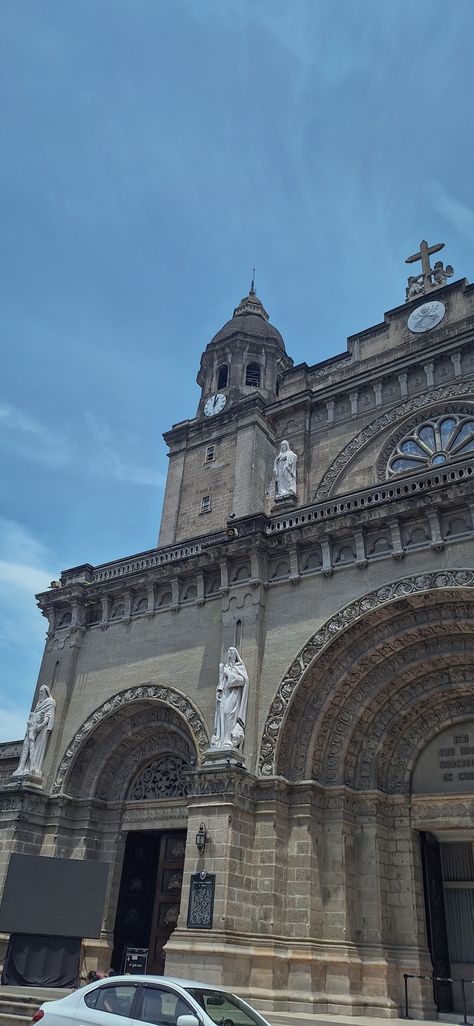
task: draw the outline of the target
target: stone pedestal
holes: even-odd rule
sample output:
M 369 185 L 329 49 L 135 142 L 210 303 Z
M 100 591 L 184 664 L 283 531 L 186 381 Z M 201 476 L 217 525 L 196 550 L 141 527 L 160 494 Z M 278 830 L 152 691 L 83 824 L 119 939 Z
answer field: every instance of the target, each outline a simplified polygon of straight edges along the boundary
M 205 752 L 204 759 L 204 766 L 207 768 L 245 768 L 244 754 L 233 748 L 224 748 L 222 749 L 209 749 Z

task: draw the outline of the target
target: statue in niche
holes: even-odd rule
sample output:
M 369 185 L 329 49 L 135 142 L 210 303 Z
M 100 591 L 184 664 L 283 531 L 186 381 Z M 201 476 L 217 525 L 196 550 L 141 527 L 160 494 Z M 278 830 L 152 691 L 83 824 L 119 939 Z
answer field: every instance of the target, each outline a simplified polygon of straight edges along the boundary
M 228 650 L 226 663 L 219 663 L 219 677 L 216 695 L 216 709 L 213 735 L 211 741 L 211 749 L 218 750 L 231 748 L 236 749 L 242 749 L 244 740 L 249 684 L 249 680 L 246 668 L 236 648 L 231 646 Z
M 56 704 L 47 686 L 42 685 L 39 690 L 38 700 L 35 707 L 28 716 L 27 725 L 18 767 L 13 773 L 12 777 L 42 777 L 42 768 L 49 736 L 53 728 Z
M 277 500 L 289 497 L 295 497 L 297 493 L 296 486 L 296 477 L 297 455 L 290 448 L 288 441 L 282 440 L 280 450 L 275 460 L 273 470 L 275 485 L 275 497 Z

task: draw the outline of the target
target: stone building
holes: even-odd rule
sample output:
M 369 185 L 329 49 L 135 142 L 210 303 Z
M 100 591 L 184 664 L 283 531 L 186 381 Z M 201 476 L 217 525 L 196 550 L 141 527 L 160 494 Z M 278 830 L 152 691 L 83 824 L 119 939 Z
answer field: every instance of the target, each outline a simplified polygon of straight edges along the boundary
M 349 337 L 346 351 L 314 366 L 294 363 L 253 288 L 204 350 L 198 375 L 202 393 L 196 414 L 166 433 L 170 462 L 158 547 L 115 562 L 66 570 L 38 602 L 50 625 L 37 688 L 46 684 L 57 704 L 40 780 L 12 777 L 22 744 L 0 746 L 0 880 L 4 878 L 10 851 L 109 862 L 109 887 L 101 939 L 86 943 L 89 957 L 119 969 L 127 943 L 149 948 L 149 969 L 167 973 L 222 982 L 251 996 L 269 1009 L 397 1015 L 403 996 L 403 972 L 473 977 L 474 673 L 473 659 L 474 557 L 474 288 L 465 279 L 447 283 L 453 269 L 429 265 L 430 248 L 421 244 L 422 274 L 409 279 L 408 298 L 373 326 Z M 250 681 L 243 748 L 211 749 L 219 665 L 230 645 L 239 649 Z M 188 915 L 192 875 L 202 873 L 213 895 L 212 921 Z M 412 1009 L 433 1015 L 431 986 L 411 980 Z M 440 988 L 437 1001 L 446 1009 L 458 992 Z M 279 466 L 290 467 L 283 487 Z

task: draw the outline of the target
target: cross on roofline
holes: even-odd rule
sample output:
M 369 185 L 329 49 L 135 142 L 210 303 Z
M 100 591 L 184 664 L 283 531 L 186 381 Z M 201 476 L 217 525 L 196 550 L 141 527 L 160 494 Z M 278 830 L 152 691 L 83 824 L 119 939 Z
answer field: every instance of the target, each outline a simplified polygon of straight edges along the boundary
M 432 269 L 430 262 L 430 256 L 444 248 L 445 244 L 440 243 L 430 246 L 426 240 L 421 240 L 419 252 L 408 257 L 405 262 L 410 264 L 421 261 L 422 271 L 419 275 L 409 277 L 406 297 L 407 301 L 447 284 L 447 278 L 452 276 L 454 272 L 451 264 L 444 267 L 442 261 L 437 261 Z

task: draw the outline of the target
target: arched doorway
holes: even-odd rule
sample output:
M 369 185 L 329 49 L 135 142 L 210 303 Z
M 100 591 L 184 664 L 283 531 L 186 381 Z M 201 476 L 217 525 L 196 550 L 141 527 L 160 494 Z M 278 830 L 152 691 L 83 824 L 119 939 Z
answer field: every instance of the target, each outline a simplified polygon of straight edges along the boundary
M 148 949 L 148 971 L 164 972 L 164 947 L 175 927 L 179 914 L 187 828 L 187 772 L 200 763 L 202 752 L 208 744 L 206 729 L 199 712 L 185 696 L 170 688 L 146 685 L 114 695 L 90 716 L 69 746 L 57 774 L 54 790 L 81 804 L 88 821 L 85 830 L 83 855 L 113 862 L 102 940 L 109 944 L 111 966 L 117 971 L 123 970 L 126 949 L 130 947 Z M 77 854 L 70 848 L 62 854 Z
M 474 718 L 474 576 L 470 570 L 410 577 L 365 596 L 335 614 L 307 643 L 290 666 L 271 705 L 262 736 L 260 763 L 262 775 L 283 777 L 307 797 L 307 861 L 298 869 L 291 889 L 301 889 L 298 925 L 299 937 L 318 941 L 312 969 L 324 993 L 343 981 L 346 992 L 375 1006 L 382 1001 L 402 1007 L 403 970 L 426 975 L 439 967 L 427 926 L 421 836 L 459 828 L 464 842 L 474 835 L 474 793 L 468 779 L 462 796 L 455 790 L 430 796 L 413 793 L 414 768 L 421 754 L 434 740 L 445 730 L 465 737 L 464 722 Z M 414 981 L 411 994 L 412 1014 L 426 1015 L 433 1007 L 431 986 Z

